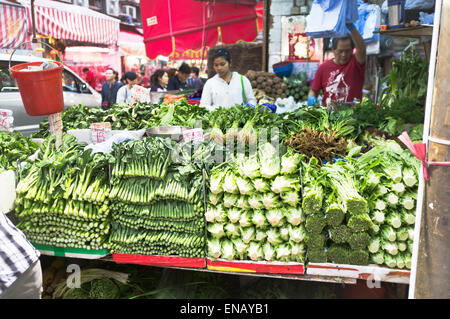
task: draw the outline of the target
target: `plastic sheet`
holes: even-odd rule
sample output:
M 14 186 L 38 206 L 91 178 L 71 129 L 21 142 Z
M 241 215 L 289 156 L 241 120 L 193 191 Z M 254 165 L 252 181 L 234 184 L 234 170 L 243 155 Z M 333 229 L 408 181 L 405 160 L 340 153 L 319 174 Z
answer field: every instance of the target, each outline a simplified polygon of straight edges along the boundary
M 338 0 L 334 1 L 320 0 L 315 0 L 311 8 L 310 14 L 307 18 L 307 24 L 306 33 L 310 36 L 316 38 L 320 38 L 341 37 L 345 36 L 348 32 L 346 25 L 348 23 L 354 23 L 358 18 L 358 13 L 357 0 Z

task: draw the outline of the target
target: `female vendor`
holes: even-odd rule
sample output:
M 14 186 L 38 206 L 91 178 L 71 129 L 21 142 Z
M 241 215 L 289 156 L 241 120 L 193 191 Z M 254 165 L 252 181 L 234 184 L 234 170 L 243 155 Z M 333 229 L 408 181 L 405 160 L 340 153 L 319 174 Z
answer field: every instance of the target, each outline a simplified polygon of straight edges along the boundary
M 247 103 L 252 105 L 256 105 L 256 99 L 253 92 L 250 81 L 244 76 L 236 72 L 231 72 L 230 68 L 231 64 L 231 56 L 228 50 L 222 49 L 218 49 L 213 56 L 213 61 L 214 69 L 217 74 L 206 82 L 203 89 L 200 106 L 207 108 L 209 110 L 213 110 L 219 107 L 229 108 L 237 104 Z

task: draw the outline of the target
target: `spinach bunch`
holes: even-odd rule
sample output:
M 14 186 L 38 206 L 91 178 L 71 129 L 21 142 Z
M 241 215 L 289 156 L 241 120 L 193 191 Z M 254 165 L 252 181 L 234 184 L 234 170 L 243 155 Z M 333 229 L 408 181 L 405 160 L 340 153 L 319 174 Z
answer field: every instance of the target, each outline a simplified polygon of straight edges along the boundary
M 411 48 L 403 52 L 400 59 L 392 61 L 392 67 L 389 73 L 383 81 L 386 85 L 386 87 L 383 91 L 381 97 L 381 104 L 390 107 L 401 97 L 409 97 L 414 100 L 420 106 L 424 106 L 427 92 L 428 65 L 425 59 L 421 57 L 419 53 L 412 46 Z

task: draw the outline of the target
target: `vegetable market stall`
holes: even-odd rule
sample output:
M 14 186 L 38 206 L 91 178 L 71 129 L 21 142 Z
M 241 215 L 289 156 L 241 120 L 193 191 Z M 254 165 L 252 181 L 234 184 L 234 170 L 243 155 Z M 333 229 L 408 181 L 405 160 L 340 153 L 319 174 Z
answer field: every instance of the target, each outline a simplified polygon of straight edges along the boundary
M 178 165 L 169 164 L 169 151 L 176 143 L 168 143 L 161 139 L 151 137 L 115 144 L 110 155 L 85 151 L 86 143 L 81 143 L 69 134 L 64 134 L 62 147 L 57 151 L 52 146 L 53 136 L 48 137 L 42 145 L 38 159 L 26 168 L 18 185 L 17 215 L 22 219 L 19 225 L 36 244 L 68 245 L 80 244 L 88 239 L 92 246 L 81 244 L 84 249 L 96 249 L 101 242 L 113 255 L 113 260 L 119 262 L 178 267 L 189 267 L 189 257 L 196 267 L 211 271 L 249 272 L 277 276 L 281 274 L 313 275 L 355 278 L 366 278 L 368 273 L 378 277 L 380 267 L 352 265 L 356 272 L 351 274 L 340 269 L 347 267 L 345 256 L 330 255 L 332 246 L 325 245 L 323 230 L 327 229 L 332 240 L 335 236 L 329 220 L 332 215 L 329 205 L 336 201 L 335 207 L 350 194 L 359 199 L 354 203 L 365 203 L 357 214 L 350 214 L 346 228 L 367 232 L 367 236 L 353 238 L 355 250 L 365 250 L 355 263 L 369 264 L 369 253 L 373 260 L 382 265 L 385 257 L 375 254 L 381 247 L 393 254 L 400 249 L 388 241 L 398 234 L 392 227 L 407 226 L 413 218 L 403 211 L 405 204 L 410 210 L 414 205 L 413 195 L 402 200 L 386 197 L 383 203 L 370 198 L 370 192 L 382 184 L 403 195 L 407 182 L 412 188 L 417 181 L 415 170 L 399 167 L 392 172 L 394 163 L 379 161 L 392 152 L 402 164 L 414 159 L 395 142 L 371 137 L 365 132 L 366 143 L 373 143 L 372 149 L 358 158 L 346 157 L 346 162 L 323 164 L 337 154 L 325 152 L 326 146 L 317 145 L 316 158 L 292 140 L 294 148 L 278 158 L 271 143 L 263 144 L 256 153 L 242 160 L 234 153 L 226 163 L 210 166 L 206 203 L 195 197 L 195 190 L 201 189 L 203 181 L 198 169 L 206 163 L 201 161 L 196 168 L 190 158 Z M 328 132 L 343 138 L 357 137 L 359 128 L 346 116 L 358 114 L 358 107 L 337 112 L 319 108 L 304 108 L 283 116 L 272 113 L 264 107 L 251 108 L 243 106 L 209 112 L 177 100 L 173 105 L 139 105 L 135 108 L 121 107 L 108 112 L 92 110 L 101 119 L 116 116 L 113 126 L 121 122 L 131 128 L 137 128 L 130 119 L 145 117 L 156 124 L 190 124 L 195 119 L 203 119 L 206 134 L 212 139 L 202 143 L 202 157 L 209 157 L 222 146 L 213 142 L 244 141 L 254 148 L 259 128 L 273 126 L 281 128 L 279 134 L 288 141 L 297 134 L 315 130 L 324 134 Z M 206 255 L 200 245 L 183 256 L 183 251 L 167 250 L 150 245 L 148 249 L 138 240 L 166 227 L 171 236 L 162 238 L 176 238 L 177 219 L 157 220 L 143 218 L 144 209 L 152 208 L 152 196 L 169 199 L 165 205 L 171 205 L 173 199 L 192 199 L 200 213 L 197 226 L 191 229 L 200 235 L 204 217 L 208 234 Z M 383 223 L 386 216 L 374 210 L 366 212 L 364 207 L 374 205 L 380 212 L 398 204 L 403 214 L 395 213 L 387 219 L 386 230 L 381 232 L 387 239 L 386 246 L 368 241 Z M 320 247 L 327 247 L 335 269 L 317 271 L 314 255 L 321 256 Z M 195 188 L 176 183 L 176 171 L 197 177 Z M 75 219 L 59 219 L 56 226 L 51 213 L 45 221 L 45 206 L 48 212 L 54 209 L 60 214 L 74 214 Z M 42 169 L 49 173 L 41 175 L 55 176 L 54 183 L 47 184 L 39 179 Z M 339 194 L 337 186 L 327 179 L 347 184 L 348 194 Z M 349 154 L 343 148 L 338 156 L 355 155 L 363 146 L 354 144 Z M 85 121 L 92 115 L 76 114 L 75 108 L 63 113 L 63 120 L 68 116 L 82 116 Z M 390 258 L 389 268 L 382 267 L 382 273 L 392 272 L 397 266 L 397 259 Z M 157 205 L 162 214 L 174 214 L 174 207 Z M 353 177 L 346 176 L 354 169 L 348 165 L 357 165 L 361 169 L 370 166 Z M 335 226 L 343 225 L 343 220 L 336 209 Z M 172 185 L 173 192 L 164 192 L 164 180 Z M 59 200 L 60 204 L 49 206 L 51 196 Z M 398 278 L 385 276 L 381 280 L 399 282 Z M 399 271 L 405 284 L 408 270 Z M 400 236 L 407 242 L 410 233 L 406 231 Z M 159 192 L 145 191 L 145 184 Z M 59 238 L 59 242 L 45 241 L 52 237 Z M 189 223 L 184 223 L 181 227 L 188 232 Z M 373 161 L 379 164 L 379 170 L 371 172 L 375 167 Z M 402 252 L 408 249 L 405 241 L 401 246 Z M 153 126 L 146 123 L 136 121 L 136 125 Z M 400 266 L 406 267 L 404 259 L 400 257 Z M 361 185 L 357 178 L 368 177 Z M 227 127 L 237 128 L 223 134 Z M 86 219 L 83 204 L 88 206 Z M 40 237 L 44 228 L 48 236 Z M 317 203 L 318 197 L 325 207 Z M 67 231 L 70 236 L 60 236 Z M 39 224 L 39 231 L 33 230 Z
M 208 111 L 181 98 L 161 103 L 114 106 L 108 110 L 75 106 L 62 113 L 64 135 L 61 147 L 55 147 L 55 135 L 48 135 L 49 122 L 41 122 L 41 130 L 33 136 L 45 139 L 35 160 L 26 160 L 38 148 L 4 157 L 4 167 L 18 171 L 17 197 L 15 211 L 20 220 L 19 227 L 37 247 L 54 255 L 99 251 L 113 253 L 112 257 L 96 254 L 103 260 L 214 272 L 219 271 L 241 274 L 330 281 L 368 279 L 408 284 L 409 280 L 419 177 L 419 161 L 395 139 L 401 132 L 408 131 L 413 141 L 422 139 L 424 91 L 419 84 L 394 75 L 415 64 L 414 79 L 426 77 L 426 65 L 414 51 L 406 51 L 386 81 L 386 88 L 378 106 L 367 98 L 352 107 L 342 105 L 333 110 L 304 106 L 277 114 L 266 104 L 254 106 L 240 105 Z M 109 144 L 107 152 L 98 151 L 107 141 L 88 146 L 71 135 L 75 130 L 89 130 L 93 124 L 106 122 L 114 130 L 146 130 L 153 127 L 180 126 L 201 129 L 204 140 L 177 142 L 159 137 L 117 136 Z M 265 74 L 253 74 L 253 79 L 267 91 L 270 83 L 278 85 L 277 91 L 269 91 L 273 98 L 279 96 L 278 89 L 301 100 L 301 92 L 293 89 L 288 80 Z M 295 82 L 307 89 L 305 79 L 300 77 Z M 17 159 L 28 162 L 18 169 Z M 91 253 L 76 257 L 91 258 Z

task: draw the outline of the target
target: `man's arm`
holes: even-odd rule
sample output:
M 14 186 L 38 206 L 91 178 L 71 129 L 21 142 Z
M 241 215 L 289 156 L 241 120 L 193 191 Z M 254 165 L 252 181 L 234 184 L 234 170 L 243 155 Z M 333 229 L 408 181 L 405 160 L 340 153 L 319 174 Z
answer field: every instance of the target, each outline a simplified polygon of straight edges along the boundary
M 356 52 L 355 56 L 359 64 L 361 65 L 365 64 L 366 60 L 366 45 L 364 40 L 359 32 L 353 24 L 347 24 L 347 28 L 349 29 L 351 33 L 351 37 L 355 45 L 356 51 Z

